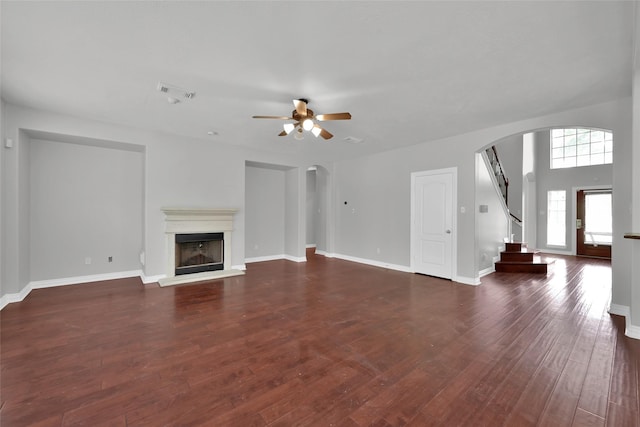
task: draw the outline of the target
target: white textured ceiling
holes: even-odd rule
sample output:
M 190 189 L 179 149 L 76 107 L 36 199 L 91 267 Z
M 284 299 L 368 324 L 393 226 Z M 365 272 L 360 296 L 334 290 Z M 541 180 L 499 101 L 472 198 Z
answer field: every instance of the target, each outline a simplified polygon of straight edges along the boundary
M 633 2 L 541 2 L 327 1 L 129 2 L 1 1 L 2 97 L 10 103 L 103 121 L 274 151 L 298 150 L 335 157 L 385 150 L 631 95 Z M 328 143 L 309 135 L 302 141 L 277 136 L 283 122 L 251 119 L 252 115 L 288 115 L 293 108 L 292 99 L 306 97 L 315 113 L 351 112 L 353 120 L 323 123 L 336 136 Z M 195 99 L 171 106 L 155 88 L 159 80 L 197 92 Z M 364 139 L 362 145 L 344 142 L 347 136 Z M 219 134 L 207 136 L 209 129 Z

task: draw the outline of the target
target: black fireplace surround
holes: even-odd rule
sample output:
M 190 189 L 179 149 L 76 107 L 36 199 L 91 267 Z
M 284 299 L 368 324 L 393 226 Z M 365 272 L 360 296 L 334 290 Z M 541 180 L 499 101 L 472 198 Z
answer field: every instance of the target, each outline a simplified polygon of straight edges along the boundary
M 209 271 L 223 270 L 224 266 L 224 233 L 206 233 L 176 234 L 175 237 L 175 276 L 179 275 L 190 274 Z

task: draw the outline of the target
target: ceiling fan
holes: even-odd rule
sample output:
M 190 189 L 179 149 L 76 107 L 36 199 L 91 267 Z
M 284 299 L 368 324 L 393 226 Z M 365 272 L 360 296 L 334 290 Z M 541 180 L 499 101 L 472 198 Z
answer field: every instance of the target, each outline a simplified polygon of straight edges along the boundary
M 283 126 L 284 130 L 277 135 L 280 136 L 286 136 L 295 130 L 295 139 L 303 139 L 303 131 L 310 131 L 316 137 L 320 136 L 327 140 L 333 137 L 331 133 L 319 126 L 315 121 L 343 120 L 347 120 L 351 119 L 351 114 L 347 112 L 315 115 L 313 110 L 307 108 L 308 99 L 295 99 L 293 102 L 295 109 L 292 111 L 291 116 L 263 116 L 257 115 L 252 118 L 289 120 L 293 120 L 295 123 L 285 123 Z

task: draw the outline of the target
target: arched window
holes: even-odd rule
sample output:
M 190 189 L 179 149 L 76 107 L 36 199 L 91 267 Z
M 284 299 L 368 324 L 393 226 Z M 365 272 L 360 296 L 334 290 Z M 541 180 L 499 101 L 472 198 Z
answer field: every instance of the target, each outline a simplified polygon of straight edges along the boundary
M 551 129 L 551 155 L 550 164 L 551 169 L 566 168 L 606 164 L 612 164 L 613 160 L 613 139 L 612 132 L 605 130 L 578 128 Z

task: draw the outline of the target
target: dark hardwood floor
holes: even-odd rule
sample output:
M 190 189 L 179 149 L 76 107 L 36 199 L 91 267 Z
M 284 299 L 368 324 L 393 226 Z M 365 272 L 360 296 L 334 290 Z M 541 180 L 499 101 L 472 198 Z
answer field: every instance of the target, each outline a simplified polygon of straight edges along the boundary
M 244 426 L 503 426 L 639 426 L 640 342 L 624 337 L 624 319 L 607 314 L 611 283 L 609 261 L 558 256 L 547 275 L 495 273 L 483 278 L 479 287 L 310 255 L 308 263 L 277 261 L 248 264 L 247 275 L 193 285 L 164 288 L 130 279 L 35 290 L 22 302 L 8 305 L 1 312 L 1 374 L 0 423 L 2 427 L 75 425 L 98 426 L 179 425 Z

